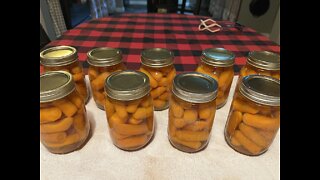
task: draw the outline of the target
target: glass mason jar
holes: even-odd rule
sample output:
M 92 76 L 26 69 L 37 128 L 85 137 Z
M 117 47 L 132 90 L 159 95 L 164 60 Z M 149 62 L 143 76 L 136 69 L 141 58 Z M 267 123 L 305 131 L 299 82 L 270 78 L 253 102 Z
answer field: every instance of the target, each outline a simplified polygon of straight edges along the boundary
M 141 57 L 141 61 L 142 65 L 139 70 L 147 75 L 150 79 L 151 93 L 152 99 L 153 97 L 154 110 L 159 111 L 163 110 L 168 108 L 169 104 L 169 98 L 172 86 L 172 81 L 176 74 L 175 66 L 173 65 L 174 53 L 166 49 L 160 48 L 150 48 L 152 49 L 147 49 L 142 52 Z
M 272 143 L 280 126 L 280 80 L 278 80 L 269 76 L 259 75 L 250 75 L 244 77 L 240 83 L 238 93 L 235 94 L 229 113 L 227 122 L 225 128 L 225 137 L 228 144 L 235 150 L 246 155 L 256 156 L 266 152 L 269 147 Z
M 83 98 L 80 95 L 75 88 L 75 84 L 70 73 L 63 71 L 51 71 L 40 75 L 40 123 L 41 143 L 52 153 L 61 154 L 68 153 L 77 149 L 84 143 L 88 136 L 90 128 L 89 122 L 87 119 L 86 110 Z
M 86 104 L 88 102 L 89 98 L 88 90 L 85 81 L 85 77 L 82 66 L 79 62 L 78 59 L 77 51 L 74 47 L 66 46 L 55 46 L 57 47 L 53 47 L 43 50 L 40 54 L 40 62 L 43 66 L 44 68 L 44 72 L 53 71 L 66 71 L 72 74 L 73 79 L 75 83 L 77 91 L 78 91 L 83 98 Z
M 241 68 L 239 77 L 238 82 L 239 83 L 244 76 L 256 74 L 261 75 L 271 76 L 272 77 L 280 80 L 280 56 L 277 54 L 272 52 L 266 51 L 251 51 L 253 52 L 249 52 L 246 65 Z
M 217 106 L 217 110 L 218 109 L 222 107 L 226 104 L 229 93 L 233 79 L 234 75 L 234 71 L 233 67 L 234 63 L 235 55 L 231 52 L 223 48 L 209 48 L 211 49 L 206 49 L 202 52 L 201 61 L 199 65 L 196 70 L 196 72 L 198 72 L 206 74 L 218 81 L 218 86 L 219 86 L 217 98 L 216 102 Z
M 184 73 L 177 75 L 174 79 L 172 93 L 170 101 L 169 113 L 168 134 L 169 140 L 174 147 L 185 152 L 196 152 L 206 147 L 209 141 L 216 110 L 216 99 L 218 88 L 218 84 L 216 80 L 207 75 L 196 72 L 190 72 L 188 73 Z
M 150 85 L 148 77 L 143 73 L 135 71 L 127 70 L 126 71 L 116 72 L 113 73 L 106 79 L 105 86 L 106 95 L 105 108 L 109 129 L 110 135 L 115 146 L 124 150 L 137 150 L 145 146 L 150 140 L 154 132 L 154 111 L 152 98 L 150 94 Z
M 87 61 L 89 65 L 88 73 L 90 82 L 91 89 L 93 96 L 93 98 L 98 108 L 102 109 L 103 110 L 104 109 L 105 101 L 104 86 L 105 80 L 112 72 L 126 70 L 126 68 L 122 60 L 122 54 L 120 50 L 112 48 L 105 47 L 103 48 L 96 48 L 92 50 L 87 53 Z

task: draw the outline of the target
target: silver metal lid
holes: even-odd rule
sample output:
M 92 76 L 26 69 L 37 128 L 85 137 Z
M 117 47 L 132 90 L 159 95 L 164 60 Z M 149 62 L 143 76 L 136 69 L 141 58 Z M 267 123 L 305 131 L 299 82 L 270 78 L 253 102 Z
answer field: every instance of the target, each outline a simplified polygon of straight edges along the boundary
M 248 56 L 247 61 L 250 65 L 255 66 L 255 67 L 267 70 L 280 70 L 280 55 L 272 52 L 266 51 L 251 51 L 253 52 L 249 52 Z
M 87 61 L 90 65 L 103 67 L 106 66 L 110 66 L 118 64 L 122 61 L 122 54 L 121 50 L 113 48 L 105 47 L 101 47 L 103 48 L 97 48 L 90 50 L 87 54 Z
M 220 67 L 225 67 L 232 66 L 234 63 L 235 56 L 234 53 L 223 48 L 211 48 L 203 50 L 201 58 L 202 62 L 203 62 L 209 65 Z
M 41 52 L 40 53 L 40 63 L 45 66 L 61 66 L 70 64 L 76 61 L 77 61 L 78 55 L 77 56 L 77 51 L 74 47 L 68 46 L 55 46 L 57 47 L 52 47 L 44 50 Z
M 74 81 L 72 79 L 72 75 L 69 73 L 65 71 L 50 71 L 40 75 L 40 103 L 53 101 L 59 99 L 60 99 L 68 95 L 72 92 L 74 91 L 75 87 Z
M 185 73 L 182 73 L 176 76 L 173 81 L 173 87 L 172 92 L 178 97 L 183 100 L 194 103 L 205 103 L 213 100 L 216 98 L 218 89 L 218 82 L 213 78 L 207 75 L 201 73 L 195 72 L 189 72 Z
M 163 48 L 149 48 L 151 49 L 146 49 L 142 51 L 141 56 L 141 63 L 146 66 L 153 67 L 161 67 L 168 66 L 172 64 L 173 64 L 174 59 L 174 55 L 173 52 Z
M 106 79 L 105 84 L 105 90 L 108 96 L 112 98 L 117 100 L 126 101 L 133 100 L 141 98 L 150 92 L 150 88 L 149 79 L 145 74 L 137 71 L 127 70 L 125 71 L 118 71 L 113 73 Z
M 272 106 L 280 106 L 280 80 L 278 80 L 269 76 L 259 75 L 248 75 L 243 78 L 239 89 L 241 94 L 252 101 L 253 101 L 260 104 Z

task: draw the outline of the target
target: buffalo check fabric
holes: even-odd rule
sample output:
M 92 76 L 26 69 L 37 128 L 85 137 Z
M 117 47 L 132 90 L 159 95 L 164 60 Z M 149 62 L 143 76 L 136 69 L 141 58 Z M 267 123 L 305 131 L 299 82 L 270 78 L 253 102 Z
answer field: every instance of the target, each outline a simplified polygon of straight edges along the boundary
M 89 50 L 99 47 L 110 47 L 122 49 L 123 59 L 128 69 L 137 70 L 140 66 L 140 55 L 143 49 L 157 47 L 166 48 L 174 52 L 175 58 L 175 67 L 178 73 L 190 71 L 194 71 L 197 67 L 202 50 L 210 48 L 222 47 L 233 52 L 236 56 L 234 67 L 236 74 L 245 63 L 248 52 L 256 50 L 265 50 L 280 53 L 280 46 L 273 42 L 263 35 L 248 27 L 236 28 L 232 22 L 222 21 L 217 21 L 222 27 L 221 31 L 214 33 L 207 31 L 199 31 L 198 27 L 200 23 L 200 19 L 204 20 L 209 17 L 177 14 L 123 14 L 121 15 L 113 16 L 97 19 L 81 24 L 75 28 L 66 32 L 58 39 L 48 44 L 47 47 L 62 45 L 74 46 L 78 50 L 79 61 L 83 62 L 83 67 L 87 70 L 86 54 Z

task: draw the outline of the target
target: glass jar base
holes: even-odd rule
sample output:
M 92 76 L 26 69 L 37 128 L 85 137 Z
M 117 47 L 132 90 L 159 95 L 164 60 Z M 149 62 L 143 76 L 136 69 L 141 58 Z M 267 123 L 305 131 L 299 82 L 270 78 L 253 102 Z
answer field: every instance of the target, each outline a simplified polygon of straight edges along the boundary
M 233 145 L 232 144 L 228 139 L 226 135 L 226 131 L 224 136 L 225 140 L 229 147 L 230 147 L 235 151 L 241 154 L 248 156 L 259 156 L 267 152 L 269 150 L 267 149 L 266 149 L 257 154 L 253 154 L 255 155 L 247 153 L 246 153 L 242 151 L 238 150 L 238 148 Z
M 119 146 L 113 141 L 113 144 L 118 148 L 124 151 L 133 152 L 131 151 L 136 151 L 140 150 L 144 148 L 149 144 L 151 143 L 154 137 L 154 133 L 151 135 L 150 136 L 146 142 L 146 143 L 140 146 L 132 148 L 123 148 Z
M 199 152 L 203 150 L 208 146 L 209 140 L 198 149 L 195 149 L 197 150 L 181 145 L 179 146 L 172 142 L 170 138 L 168 138 L 169 141 L 172 146 L 178 150 L 186 153 L 195 153 Z
M 90 123 L 88 123 L 89 129 L 87 133 L 86 134 L 85 138 L 75 143 L 61 147 L 57 148 L 53 148 L 47 147 L 44 145 L 48 151 L 54 154 L 68 154 L 78 150 L 82 149 L 83 146 L 88 142 L 90 134 L 92 133 L 91 131 L 91 127 Z

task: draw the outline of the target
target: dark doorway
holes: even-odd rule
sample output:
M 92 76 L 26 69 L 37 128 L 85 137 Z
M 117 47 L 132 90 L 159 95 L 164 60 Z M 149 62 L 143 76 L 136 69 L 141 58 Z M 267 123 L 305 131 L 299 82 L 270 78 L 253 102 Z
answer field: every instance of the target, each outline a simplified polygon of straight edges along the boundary
M 67 29 L 71 29 L 84 22 L 91 19 L 89 1 L 87 1 L 84 3 L 81 2 L 81 0 L 60 0 L 60 2 L 66 25 Z
M 147 13 L 147 0 L 124 0 L 124 5 L 126 14 L 127 13 Z

